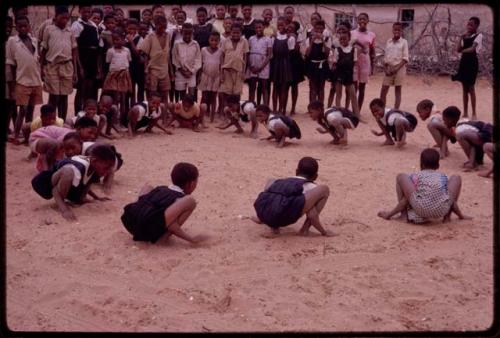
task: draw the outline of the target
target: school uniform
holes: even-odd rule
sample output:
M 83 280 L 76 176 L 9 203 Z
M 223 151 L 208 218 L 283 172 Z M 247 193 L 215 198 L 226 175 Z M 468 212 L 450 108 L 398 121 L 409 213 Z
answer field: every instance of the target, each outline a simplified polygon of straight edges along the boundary
M 16 66 L 15 77 L 16 84 L 15 93 L 16 105 L 20 106 L 35 105 L 42 104 L 42 82 L 40 70 L 40 66 L 38 56 L 38 45 L 37 40 L 30 35 L 25 39 L 26 43 L 17 35 L 9 37 L 6 44 L 6 56 L 5 61 L 7 65 Z M 29 49 L 26 44 L 30 47 Z
M 271 23 L 268 23 L 270 24 L 266 27 L 265 27 L 263 32 L 264 36 L 272 38 L 270 37 L 272 37 L 276 35 L 277 31 L 277 29 L 275 25 Z
M 205 91 L 216 92 L 219 90 L 220 82 L 220 70 L 222 50 L 219 47 L 213 54 L 207 46 L 201 49 L 202 64 L 202 68 L 198 90 Z
M 318 83 L 322 82 L 329 78 L 330 74 L 330 70 L 328 66 L 328 54 L 323 51 L 324 45 L 329 48 L 331 45 L 331 39 L 319 42 L 317 41 L 311 41 L 311 38 L 307 38 L 305 43 L 306 47 L 311 46 L 309 56 L 306 57 L 306 74 L 311 82 Z
M 290 57 L 290 53 L 295 47 L 296 40 L 295 37 L 286 35 L 286 34 L 277 33 L 276 37 L 273 40 L 273 57 L 271 61 L 271 80 L 276 84 L 283 85 L 291 83 L 293 79 L 292 72 L 292 67 Z
M 200 50 L 205 47 L 209 47 L 209 39 L 210 35 L 214 30 L 213 25 L 210 23 L 205 23 L 204 25 L 196 24 L 194 27 L 193 39 L 198 42 L 200 49 Z
M 75 71 L 73 63 L 73 50 L 78 47 L 75 37 L 69 27 L 61 29 L 57 26 L 53 24 L 47 26 L 44 30 L 41 43 L 41 49 L 46 50 L 45 59 L 47 63 L 44 67 L 45 76 L 44 83 L 44 90 L 50 94 L 57 95 L 70 95 L 73 90 L 73 76 Z
M 343 85 L 347 86 L 353 84 L 353 75 L 355 63 L 357 62 L 357 49 L 351 45 L 334 48 L 333 58 L 333 62 L 335 65 L 335 77 L 336 81 Z
M 289 128 L 289 134 L 287 137 L 301 139 L 301 131 L 297 123 L 291 118 L 287 116 L 279 114 L 270 114 L 266 122 L 266 127 L 271 134 L 275 135 L 277 126 L 285 126 Z
M 224 82 L 220 85 L 219 91 L 229 95 L 233 94 L 236 95 L 241 95 L 243 87 L 243 81 L 246 64 L 244 60 L 244 57 L 249 51 L 248 41 L 242 37 L 237 43 L 235 48 L 232 40 L 230 39 L 225 40 L 221 47 L 221 49 L 224 54 L 224 58 L 221 67 L 224 77 Z
M 139 114 L 135 130 L 137 130 L 144 127 L 148 127 L 151 121 L 157 119 L 161 117 L 163 113 L 163 105 L 159 105 L 161 106 L 159 108 L 155 110 L 151 110 L 147 102 L 145 101 L 135 105 L 133 108 L 137 107 Z
M 222 19 L 214 18 L 211 23 L 214 29 L 214 30 L 218 31 L 221 35 L 225 32 L 225 30 L 223 26 L 224 23 L 224 19 Z
M 258 37 L 255 35 L 250 37 L 248 41 L 249 45 L 248 64 L 246 71 L 246 79 L 251 78 L 268 79 L 270 74 L 270 62 L 258 73 L 253 73 L 250 71 L 250 67 L 261 67 L 266 59 L 267 58 L 268 50 L 273 48 L 272 39 L 266 36 Z
M 95 24 L 90 20 L 86 22 L 80 18 L 72 24 L 71 29 L 76 39 L 78 47 L 78 51 L 81 65 L 85 74 L 85 79 L 89 79 L 96 80 L 99 49 L 99 37 L 98 30 Z
M 78 120 L 83 117 L 86 116 L 86 112 L 85 111 L 81 111 L 76 114 L 75 115 L 75 116 L 71 118 L 73 125 L 75 125 Z M 99 125 L 101 118 L 102 117 L 98 114 L 95 114 L 92 119 Z
M 164 92 L 170 90 L 171 86 L 171 82 L 169 73 L 170 57 L 171 35 L 167 32 L 165 46 L 162 48 L 156 32 L 153 32 L 145 37 L 143 41 L 136 47 L 148 56 L 148 62 L 145 69 L 146 73 L 146 86 L 148 90 Z
M 74 130 L 68 128 L 52 125 L 50 126 L 42 127 L 37 129 L 30 133 L 29 140 L 29 145 L 30 149 L 33 153 L 37 153 L 37 142 L 41 139 L 51 139 L 61 142 L 67 134 L 74 131 Z M 38 154 L 37 161 L 36 159 L 35 167 L 38 171 L 42 171 L 44 154 Z M 62 158 L 63 156 L 62 150 L 56 154 L 56 158 Z
M 389 66 L 393 67 L 399 64 L 403 60 L 405 60 L 407 64 L 409 61 L 408 44 L 406 39 L 401 37 L 397 40 L 389 39 L 386 44 L 385 52 L 384 57 L 384 63 L 390 64 Z M 404 82 L 406 75 L 406 64 L 400 68 L 396 74 L 389 76 L 385 75 L 383 81 L 383 86 L 402 86 Z
M 111 48 L 113 48 L 113 46 L 112 31 L 105 29 L 100 33 L 99 46 L 99 52 L 101 56 L 102 60 L 101 64 L 102 70 L 102 77 L 103 75 L 102 82 L 105 79 L 109 72 L 109 64 L 106 60 L 107 51 Z
M 410 113 L 397 110 L 388 108 L 385 108 L 384 115 L 380 120 L 381 124 L 386 127 L 391 134 L 393 138 L 396 138 L 396 133 L 395 122 L 398 118 L 404 120 L 409 123 L 410 126 L 407 132 L 412 132 L 416 128 L 418 121 L 414 115 Z
M 106 62 L 109 63 L 109 72 L 103 84 L 103 90 L 125 93 L 126 92 L 132 92 L 132 82 L 129 71 L 129 64 L 132 60 L 130 51 L 126 46 L 119 49 L 113 47 L 109 49 L 106 54 Z
M 168 230 L 168 225 L 165 221 L 165 211 L 180 198 L 186 196 L 181 188 L 175 185 L 169 186 L 158 186 L 146 194 L 140 196 L 138 200 L 125 206 L 121 219 L 122 223 L 128 232 L 133 235 L 133 241 L 147 241 L 154 243 L 164 235 Z
M 242 29 L 243 36 L 248 40 L 253 36 L 256 34 L 255 27 L 255 20 L 254 18 L 250 18 L 252 19 L 248 22 L 243 22 Z
M 353 114 L 350 110 L 343 108 L 331 107 L 333 108 L 325 109 L 322 120 L 320 121 L 322 125 L 332 132 L 335 132 L 335 127 L 334 129 L 333 124 L 336 120 L 343 119 L 347 119 L 352 129 L 355 129 L 359 123 L 359 118 Z
M 37 117 L 31 122 L 30 127 L 30 131 L 33 132 L 38 129 L 43 127 L 42 123 L 42 119 L 39 117 Z M 54 124 L 52 124 L 59 127 L 63 127 L 65 121 L 62 118 L 56 117 L 56 120 Z
M 131 51 L 131 56 L 132 60 L 129 64 L 129 71 L 132 81 L 133 86 L 137 83 L 137 97 L 143 98 L 145 85 L 145 65 L 140 61 L 140 56 L 133 52 L 132 47 L 130 42 L 128 42 L 124 45 Z M 140 44 L 143 39 L 139 34 L 136 34 L 133 39 L 133 42 L 136 47 Z M 132 99 L 135 100 L 135 98 Z
M 465 118 L 460 120 L 457 124 L 455 128 L 455 136 L 459 137 L 462 133 L 471 131 L 477 133 L 483 144 L 487 142 L 492 142 L 494 128 L 492 124 L 481 121 L 473 121 Z M 476 155 L 475 161 L 479 164 L 483 164 L 484 154 L 482 144 L 478 145 L 472 144 L 475 149 Z
M 196 87 L 196 74 L 202 65 L 200 48 L 197 42 L 194 39 L 187 43 L 182 39 L 174 43 L 172 54 L 172 63 L 176 69 L 175 74 L 175 90 L 180 91 L 184 91 L 188 88 L 192 88 Z M 180 68 L 184 68 L 190 71 L 192 76 L 186 77 L 181 73 Z
M 254 208 L 260 221 L 272 228 L 284 227 L 294 223 L 302 216 L 302 212 L 305 204 L 304 188 L 307 183 L 312 183 L 304 178 L 296 176 L 283 179 L 279 179 L 273 182 L 265 191 L 260 193 L 254 203 Z M 312 188 L 310 186 L 308 190 Z
M 461 38 L 460 44 L 464 49 L 469 48 L 475 43 L 477 43 L 477 45 L 473 52 L 469 53 L 462 53 L 460 59 L 459 66 L 457 74 L 452 76 L 452 80 L 461 82 L 466 85 L 474 85 L 476 80 L 479 69 L 479 64 L 477 54 L 479 52 L 482 50 L 482 43 L 483 37 L 482 33 L 475 33 L 470 36 L 466 36 Z

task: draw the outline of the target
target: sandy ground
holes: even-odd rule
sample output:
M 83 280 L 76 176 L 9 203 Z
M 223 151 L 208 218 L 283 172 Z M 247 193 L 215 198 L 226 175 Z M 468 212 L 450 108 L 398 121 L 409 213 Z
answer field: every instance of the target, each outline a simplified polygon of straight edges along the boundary
M 55 202 L 43 200 L 31 190 L 30 179 L 35 173 L 34 165 L 25 162 L 26 147 L 7 144 L 6 201 L 7 323 L 11 330 L 36 331 L 132 331 L 146 332 L 287 331 L 370 331 L 485 330 L 491 325 L 493 317 L 492 235 L 493 231 L 493 181 L 460 171 L 465 157 L 458 145 L 450 146 L 451 156 L 441 163 L 442 172 L 462 175 L 463 183 L 460 206 L 473 220 L 421 226 L 379 219 L 376 212 L 396 205 L 395 179 L 396 173 L 416 171 L 420 151 L 434 143 L 421 121 L 403 150 L 380 146 L 383 140 L 372 135 L 368 129 L 377 127 L 368 110 L 368 102 L 378 95 L 382 76 L 374 76 L 368 86 L 363 113 L 368 121 L 350 134 L 350 144 L 345 150 L 329 144 L 330 138 L 315 131 L 316 125 L 304 114 L 308 89 L 305 83 L 301 86 L 297 120 L 302 129 L 304 139 L 292 141 L 281 151 L 268 142 L 249 139 L 247 125 L 245 136 L 236 136 L 232 130 L 220 131 L 211 126 L 206 134 L 176 129 L 174 137 L 158 133 L 113 141 L 126 162 L 117 175 L 112 201 L 92 203 L 76 208 L 77 222 L 68 224 L 54 208 Z M 199 205 L 185 227 L 190 234 L 207 233 L 211 238 L 205 246 L 196 249 L 176 237 L 153 245 L 133 241 L 120 222 L 123 205 L 135 200 L 142 183 L 168 184 L 171 167 L 179 161 L 193 162 L 200 170 L 199 186 L 194 193 Z M 268 178 L 293 175 L 298 159 L 307 155 L 320 159 L 319 182 L 331 186 L 331 196 L 322 214 L 324 225 L 339 235 L 331 238 L 314 235 L 307 238 L 294 236 L 300 224 L 289 226 L 278 239 L 265 239 L 268 228 L 237 217 L 253 213 L 252 203 Z M 409 77 L 403 92 L 402 109 L 413 112 L 419 99 L 430 98 L 442 108 L 452 104 L 462 107 L 460 85 L 444 78 Z M 492 88 L 483 80 L 477 86 L 479 119 L 492 121 Z M 388 97 L 389 105 L 394 101 L 392 89 Z M 260 136 L 268 136 L 261 127 Z

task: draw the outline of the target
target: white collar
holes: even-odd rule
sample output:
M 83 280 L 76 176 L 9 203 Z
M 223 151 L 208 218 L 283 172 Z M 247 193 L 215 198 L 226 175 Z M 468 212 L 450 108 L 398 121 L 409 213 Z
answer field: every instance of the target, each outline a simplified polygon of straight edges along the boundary
M 168 186 L 169 189 L 177 192 L 185 194 L 185 193 L 179 186 L 172 184 Z

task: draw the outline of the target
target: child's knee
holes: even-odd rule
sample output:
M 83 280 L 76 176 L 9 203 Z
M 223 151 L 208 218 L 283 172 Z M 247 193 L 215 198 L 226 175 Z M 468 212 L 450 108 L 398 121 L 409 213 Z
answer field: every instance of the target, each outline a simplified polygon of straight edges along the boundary
M 67 166 L 65 166 L 59 169 L 53 174 L 51 182 L 53 187 L 59 187 L 68 185 L 70 187 L 72 183 L 74 176 L 74 174 L 73 169 Z

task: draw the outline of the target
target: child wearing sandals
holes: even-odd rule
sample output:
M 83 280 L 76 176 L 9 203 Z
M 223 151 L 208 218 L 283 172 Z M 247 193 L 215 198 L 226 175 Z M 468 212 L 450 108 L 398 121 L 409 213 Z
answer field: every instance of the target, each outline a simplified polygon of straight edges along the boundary
M 319 216 L 325 205 L 329 196 L 329 188 L 325 185 L 318 185 L 314 182 L 318 176 L 318 162 L 314 159 L 310 157 L 303 157 L 299 162 L 296 171 L 296 176 L 283 179 L 269 180 L 266 185 L 263 192 L 259 194 L 254 204 L 256 215 L 251 217 L 253 221 L 259 224 L 263 223 L 270 227 L 272 231 L 272 236 L 277 236 L 280 232 L 280 228 L 293 224 L 299 220 L 303 215 L 307 216 L 298 233 L 299 235 L 308 236 L 311 225 L 324 236 L 333 236 L 333 234 L 322 226 Z
M 409 222 L 420 224 L 428 222 L 432 219 L 438 219 L 442 218 L 443 222 L 450 221 L 451 214 L 455 213 L 459 219 L 471 219 L 471 217 L 463 215 L 457 203 L 461 187 L 461 180 L 460 176 L 454 175 L 448 178 L 445 174 L 438 172 L 439 166 L 439 152 L 431 147 L 422 151 L 420 158 L 421 171 L 416 173 L 408 174 L 402 173 L 397 176 L 396 183 L 398 202 L 397 206 L 391 211 L 379 211 L 378 216 L 388 220 L 395 215 L 401 213 L 401 219 L 405 219 Z
M 359 123 L 358 117 L 354 115 L 354 113 L 349 110 L 342 107 L 332 107 L 325 110 L 322 101 L 313 101 L 308 106 L 308 112 L 311 118 L 319 124 L 323 128 L 318 128 L 317 131 L 321 133 L 330 133 L 334 139 L 332 140 L 331 144 L 342 145 L 347 145 L 347 129 L 355 129 Z

